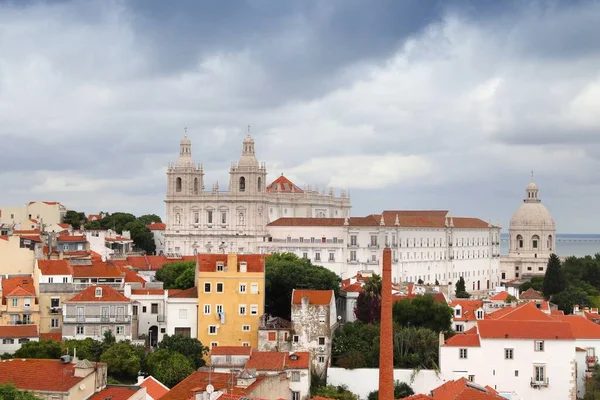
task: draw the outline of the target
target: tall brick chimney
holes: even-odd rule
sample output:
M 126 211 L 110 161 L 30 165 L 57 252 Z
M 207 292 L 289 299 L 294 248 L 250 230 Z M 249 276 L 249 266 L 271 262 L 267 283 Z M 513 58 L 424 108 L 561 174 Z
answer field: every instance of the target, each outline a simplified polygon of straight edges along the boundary
M 387 247 L 383 249 L 382 281 L 381 304 L 380 348 L 379 371 L 379 394 L 378 398 L 381 400 L 394 400 L 394 379 L 393 375 L 394 371 L 393 354 L 393 333 L 392 310 L 392 281 L 391 274 L 392 270 L 391 249 Z

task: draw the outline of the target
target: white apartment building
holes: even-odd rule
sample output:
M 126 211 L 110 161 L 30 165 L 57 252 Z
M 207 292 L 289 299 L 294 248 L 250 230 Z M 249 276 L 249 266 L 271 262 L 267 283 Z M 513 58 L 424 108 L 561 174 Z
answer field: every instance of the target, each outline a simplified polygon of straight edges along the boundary
M 193 338 L 198 337 L 198 292 L 196 287 L 180 291 L 176 290 L 168 290 L 167 305 L 167 319 L 166 334 L 170 335 L 174 335 L 178 334 Z
M 186 135 L 180 144 L 180 154 L 178 160 L 167 167 L 166 226 L 164 233 L 165 253 L 191 255 L 198 253 L 255 253 L 258 243 L 263 241 L 267 234 L 266 226 L 269 222 L 281 217 L 341 217 L 350 216 L 350 199 L 343 190 L 337 197 L 333 189 L 325 190 L 313 190 L 309 187 L 301 189 L 282 175 L 268 185 L 266 164 L 258 161 L 256 157 L 254 140 L 249 133 L 242 143 L 242 155 L 239 161 L 231 164 L 228 190 L 222 190 L 216 181 L 210 190 L 206 190 L 203 167 L 194 163 L 191 151 L 191 142 Z
M 464 277 L 467 291 L 482 291 L 492 289 L 499 284 L 499 240 L 500 228 L 476 218 L 451 217 L 447 211 L 384 211 L 380 214 L 363 217 L 335 218 L 281 218 L 268 224 L 268 240 L 258 245 L 260 253 L 290 252 L 302 257 L 311 259 L 315 264 L 322 265 L 345 278 L 365 271 L 380 274 L 382 249 L 389 245 L 392 249 L 393 266 L 392 277 L 394 282 L 419 282 L 444 285 L 448 283 L 448 295 L 454 295 L 454 285 L 460 277 Z

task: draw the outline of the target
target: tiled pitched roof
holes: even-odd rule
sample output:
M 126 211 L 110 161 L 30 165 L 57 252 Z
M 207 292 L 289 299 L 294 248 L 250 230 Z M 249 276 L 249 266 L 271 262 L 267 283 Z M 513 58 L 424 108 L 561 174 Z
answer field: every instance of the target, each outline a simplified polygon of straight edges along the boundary
M 474 327 L 463 333 L 458 333 L 453 336 L 445 341 L 445 346 L 450 347 L 480 347 L 480 341 L 479 336 L 475 327 Z
M 433 397 L 427 395 L 421 394 L 414 394 L 416 395 L 411 395 L 411 396 L 400 399 L 398 400 L 433 400 Z
M 71 225 L 66 223 L 58 223 L 60 224 L 56 224 L 60 227 L 64 229 L 68 229 Z
M 291 352 L 286 354 L 285 361 L 285 369 L 308 369 L 310 362 L 310 352 Z
M 67 260 L 37 260 L 37 263 L 42 275 L 71 275 L 72 273 L 70 266 Z
M 155 222 L 157 223 L 150 224 L 146 226 L 147 228 L 148 229 L 152 231 L 159 230 L 165 230 L 166 228 L 166 224 L 161 222 Z
M 152 399 L 157 400 L 166 394 L 170 389 L 153 377 L 149 376 L 139 383 L 139 386 L 146 388 L 147 393 Z
M 40 340 L 51 340 L 57 342 L 62 342 L 62 333 L 60 332 L 52 332 L 48 333 L 40 333 Z
M 499 293 L 498 293 L 491 297 L 490 298 L 491 301 L 506 301 L 510 295 L 508 292 L 504 291 L 503 291 Z
M 85 236 L 75 236 L 64 235 L 56 237 L 57 242 L 87 242 L 87 240 Z
M 165 290 L 163 289 L 132 289 L 131 294 L 134 295 L 164 295 Z
M 483 307 L 483 300 L 460 300 L 456 299 L 458 300 L 454 300 L 450 303 L 450 307 L 453 308 L 460 304 L 461 308 L 461 315 L 456 317 L 456 313 L 453 313 L 453 321 L 472 321 L 477 319 L 475 313 L 478 309 Z
M 477 324 L 481 339 L 536 339 L 559 340 L 574 340 L 574 336 L 569 325 L 569 324 L 558 321 L 539 321 L 517 320 L 507 320 L 502 319 L 498 320 L 480 320 Z
M 0 238 L 2 240 L 8 241 L 9 239 L 10 238 L 6 235 L 1 235 Z
M 227 265 L 228 254 L 199 254 L 198 257 L 199 268 L 200 272 L 216 272 L 217 266 L 217 262 L 222 262 L 229 268 L 234 267 Z M 243 254 L 237 255 L 238 266 L 234 266 L 239 269 L 239 263 L 246 262 L 247 266 L 247 272 L 252 273 L 259 273 L 264 272 L 264 264 L 265 260 L 263 256 L 259 254 Z
M 356 292 L 359 293 L 363 291 L 362 283 L 356 282 L 355 283 L 349 284 L 343 287 L 341 290 L 348 293 L 352 292 Z
M 505 398 L 500 396 L 495 390 L 488 386 L 485 387 L 471 383 L 465 377 L 454 381 L 449 381 L 442 385 L 432 391 L 432 398 L 436 400 L 505 400 Z
M 527 302 L 515 307 L 510 306 L 497 310 L 488 315 L 492 319 L 498 320 L 500 319 L 504 320 L 527 321 L 552 321 L 553 319 L 547 314 L 537 308 L 535 303 L 531 302 Z
M 29 230 L 15 230 L 13 231 L 13 235 L 20 235 L 18 236 L 25 235 L 33 235 L 40 234 L 40 229 L 33 229 Z
M 532 288 L 530 288 L 525 291 L 518 296 L 522 300 L 543 300 L 544 298 L 543 294 L 537 291 Z
M 266 190 L 267 192 L 282 193 L 293 193 L 291 192 L 300 193 L 305 192 L 297 186 L 282 174 L 269 185 L 267 186 Z
M 287 352 L 276 352 L 260 351 L 252 352 L 251 356 L 247 362 L 245 368 L 248 369 L 254 369 L 258 371 L 283 371 L 285 367 L 285 359 L 287 355 Z
M 252 348 L 245 346 L 215 346 L 217 347 L 212 347 L 211 351 L 211 355 L 220 356 L 227 355 L 236 356 L 240 356 L 245 355 L 250 356 L 252 352 Z
M 221 390 L 226 389 L 228 394 L 239 395 L 244 395 L 251 391 L 254 387 L 262 381 L 262 377 L 258 376 L 253 384 L 246 388 L 235 386 L 231 387 L 232 381 L 235 385 L 236 379 L 230 373 L 223 373 L 196 371 L 174 387 L 159 400 L 185 400 L 190 398 L 193 394 L 193 389 L 199 391 L 204 391 L 208 383 L 212 384 L 215 390 Z
M 107 385 L 104 389 L 99 392 L 95 393 L 93 396 L 88 398 L 88 400 L 129 400 L 133 396 L 137 394 L 142 389 L 138 386 Z
M 310 305 L 329 305 L 334 294 L 333 290 L 308 290 L 294 289 L 292 295 L 292 305 L 300 305 L 302 302 L 302 298 L 308 297 Z
M 73 376 L 74 369 L 72 364 L 62 364 L 60 360 L 48 359 L 15 359 L 11 361 L 3 360 L 0 364 L 0 384 L 11 383 L 19 389 L 33 391 L 66 392 L 83 380 L 84 378 Z
M 194 287 L 183 290 L 169 290 L 169 298 L 192 298 L 196 299 L 198 298 L 198 294 L 197 287 Z
M 116 290 L 109 286 L 104 286 L 101 285 L 97 286 L 91 286 L 85 289 L 66 302 L 125 302 L 129 303 L 131 301 L 122 294 Z M 96 288 L 102 288 L 102 293 L 101 297 L 96 297 Z
M 117 264 L 109 262 L 104 262 L 100 260 L 92 260 L 90 265 L 72 265 L 72 275 L 77 278 L 82 277 L 123 277 L 121 269 Z
M 575 315 L 555 315 L 551 318 L 567 323 L 570 327 L 573 334 L 576 339 L 600 339 L 600 325 L 594 323 L 583 316 Z
M 7 325 L 5 326 L 0 326 L 0 338 L 30 338 L 39 336 L 38 329 L 37 325 Z
M 141 283 L 143 287 L 146 283 L 147 282 L 143 277 L 139 275 L 134 271 L 129 268 L 125 267 L 121 267 L 121 270 L 124 275 L 124 281 L 127 283 L 136 283 L 134 282 Z
M 1 283 L 2 287 L 2 293 L 3 297 L 14 296 L 36 297 L 36 292 L 32 277 L 30 276 L 12 276 L 7 278 L 3 278 Z

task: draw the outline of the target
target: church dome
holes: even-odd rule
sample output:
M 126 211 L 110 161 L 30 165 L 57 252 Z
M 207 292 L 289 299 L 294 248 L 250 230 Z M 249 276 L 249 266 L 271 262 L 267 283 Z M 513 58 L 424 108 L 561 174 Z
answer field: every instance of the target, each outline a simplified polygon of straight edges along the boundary
M 539 189 L 533 181 L 526 186 L 526 196 L 521 206 L 514 213 L 510 221 L 510 227 L 525 227 L 555 230 L 555 223 L 549 211 L 541 202 L 538 196 Z
M 254 147 L 255 143 L 253 139 L 250 135 L 250 133 L 248 133 L 247 137 L 244 139 L 243 144 L 242 156 L 238 163 L 238 167 L 257 168 L 259 167 L 259 163 L 255 155 L 255 151 Z

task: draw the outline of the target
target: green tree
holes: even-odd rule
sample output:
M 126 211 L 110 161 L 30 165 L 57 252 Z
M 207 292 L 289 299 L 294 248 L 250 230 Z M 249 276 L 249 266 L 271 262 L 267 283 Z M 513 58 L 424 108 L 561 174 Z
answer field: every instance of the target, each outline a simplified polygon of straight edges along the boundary
M 414 394 L 413 390 L 407 383 L 396 380 L 394 384 L 394 399 L 401 399 L 410 396 Z M 379 391 L 377 390 L 369 393 L 367 399 L 370 400 L 378 400 Z
M 182 287 L 178 286 L 185 283 L 189 284 L 189 276 L 192 275 L 192 286 L 188 286 L 193 288 L 193 277 L 195 272 L 196 262 L 194 261 L 175 261 L 177 262 L 168 263 L 156 272 L 156 280 L 163 282 L 163 287 L 166 289 L 186 289 L 189 287 Z M 177 283 L 177 279 L 185 275 L 185 278 L 181 278 Z
M 147 254 L 154 254 L 156 251 L 156 247 L 153 234 L 146 226 L 143 222 L 138 220 L 127 223 L 124 227 L 124 230 L 130 231 L 131 238 L 134 242 L 136 249 L 143 250 Z
M 571 314 L 573 311 L 573 306 L 576 304 L 582 306 L 589 306 L 591 302 L 586 292 L 582 289 L 578 287 L 570 286 L 565 290 L 558 293 L 551 297 L 551 302 L 557 305 L 559 309 L 564 311 L 565 314 Z
M 137 376 L 142 367 L 142 358 L 138 349 L 127 341 L 115 342 L 107 348 L 100 357 L 100 361 L 107 364 L 108 374 L 112 377 L 122 382 L 132 382 Z
M 150 374 L 167 386 L 172 387 L 176 385 L 192 373 L 195 369 L 194 365 L 191 359 L 180 353 L 165 349 L 161 349 L 152 353 L 147 360 L 147 369 Z
M 26 358 L 49 359 L 58 359 L 62 356 L 60 343 L 55 341 L 49 340 L 43 340 L 39 341 L 32 341 L 24 343 L 14 354 L 15 358 Z
M 520 293 L 524 292 L 530 288 L 532 288 L 537 291 L 542 292 L 543 288 L 543 284 L 544 278 L 542 277 L 532 277 L 530 280 L 525 282 L 519 286 L 519 289 Z
M 429 294 L 417 296 L 413 299 L 404 299 L 393 304 L 393 320 L 403 327 L 424 327 L 432 330 L 436 332 L 442 332 L 449 333 L 451 329 L 453 310 L 445 303 L 436 303 L 434 297 Z
M 461 276 L 459 280 L 457 281 L 455 289 L 455 294 L 456 298 L 470 298 L 471 295 L 466 291 L 466 286 L 465 282 L 464 277 Z
M 187 357 L 192 361 L 194 368 L 199 368 L 205 366 L 205 361 L 203 357 L 208 354 L 209 349 L 203 345 L 200 341 L 195 338 L 188 337 L 181 335 L 164 335 L 163 340 L 158 343 L 158 348 L 163 349 L 182 354 Z
M 547 298 L 555 294 L 559 293 L 565 289 L 566 285 L 565 277 L 561 268 L 561 264 L 560 260 L 556 254 L 551 254 L 548 261 L 543 283 L 543 293 Z
M 144 226 L 149 225 L 153 223 L 157 223 L 162 222 L 161 218 L 158 215 L 154 214 L 148 214 L 140 216 L 136 219 L 141 222 Z
M 359 397 L 353 393 L 349 391 L 345 385 L 338 386 L 330 385 L 322 386 L 318 388 L 316 392 L 316 396 L 324 397 L 328 399 L 343 400 L 359 400 Z
M 98 352 L 96 347 L 101 343 L 90 338 L 88 338 L 81 340 L 76 340 L 72 339 L 68 340 L 64 340 L 60 343 L 61 349 L 61 354 L 74 354 L 74 350 L 76 348 L 77 358 L 82 360 L 85 359 L 92 361 L 99 361 L 99 357 L 102 351 Z
M 10 382 L 6 384 L 0 384 L 0 400 L 39 400 L 39 398 L 35 396 L 32 392 L 22 391 L 15 388 Z
M 396 368 L 415 369 L 431 369 L 438 370 L 439 350 L 439 334 L 427 328 L 417 327 L 407 327 L 403 328 L 396 326 L 394 330 L 394 364 Z
M 83 212 L 79 212 L 72 210 L 68 210 L 65 215 L 62 222 L 68 224 L 69 224 L 75 229 L 79 229 L 81 224 L 85 224 L 87 222 L 87 218 L 85 214 Z
M 194 268 L 189 268 L 185 270 L 180 276 L 175 279 L 174 286 L 175 288 L 184 290 L 195 286 L 195 265 Z
M 367 323 L 377 323 L 380 321 L 381 311 L 381 297 L 378 295 L 370 295 L 364 291 L 359 294 L 359 295 L 356 301 L 354 312 L 356 319 L 362 322 Z
M 378 366 L 378 353 L 379 329 L 379 325 L 375 324 L 366 324 L 356 320 L 355 322 L 343 324 L 336 332 L 332 344 L 332 349 L 333 365 L 347 369 L 364 368 L 374 368 Z
M 340 278 L 333 272 L 321 266 L 313 265 L 310 260 L 298 257 L 294 254 L 290 253 L 276 253 L 266 258 L 265 264 L 266 296 L 266 310 L 271 315 L 281 317 L 289 320 L 291 313 L 291 297 L 293 289 L 334 290 L 336 297 L 339 291 Z

